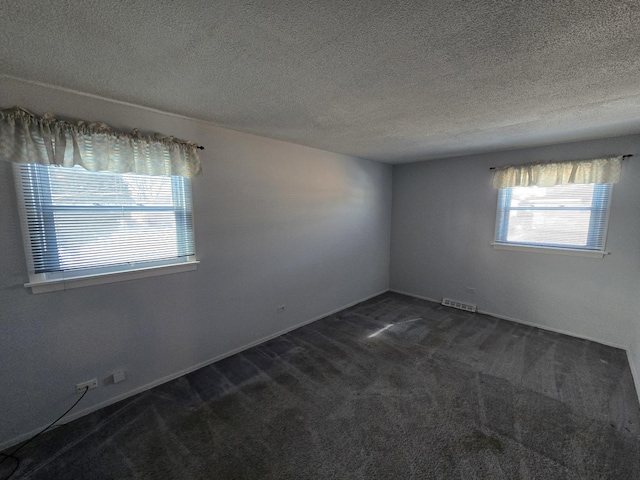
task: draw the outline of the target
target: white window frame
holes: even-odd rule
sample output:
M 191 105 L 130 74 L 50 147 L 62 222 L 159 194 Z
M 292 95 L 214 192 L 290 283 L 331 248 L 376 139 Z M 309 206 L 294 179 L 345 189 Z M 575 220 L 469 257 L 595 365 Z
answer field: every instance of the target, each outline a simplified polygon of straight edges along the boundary
M 27 211 L 25 204 L 25 192 L 20 171 L 20 164 L 13 164 L 17 197 L 22 227 L 24 245 L 27 262 L 29 281 L 24 286 L 31 289 L 34 294 L 65 290 L 69 289 L 137 279 L 196 270 L 198 263 L 195 254 L 183 257 L 165 260 L 151 261 L 145 261 L 121 265 L 73 270 L 36 273 L 34 265 Z M 191 197 L 191 184 L 189 179 L 185 179 L 186 184 Z M 195 236 L 195 231 L 190 232 Z
M 593 246 L 594 232 L 589 232 L 588 246 L 564 246 L 556 244 L 513 242 L 506 240 L 509 213 L 516 208 L 510 207 L 510 199 L 511 187 L 499 189 L 497 209 L 494 241 L 491 245 L 496 249 L 518 251 L 554 254 L 601 258 L 610 253 L 606 251 L 606 243 L 613 185 L 611 184 L 594 184 L 598 194 L 594 196 L 590 209 L 592 215 L 599 211 L 604 216 L 601 247 L 597 248 Z M 532 207 L 522 207 L 526 210 L 542 210 L 542 208 Z M 568 210 L 569 208 L 557 207 L 552 210 Z M 604 203 L 606 208 L 601 208 Z

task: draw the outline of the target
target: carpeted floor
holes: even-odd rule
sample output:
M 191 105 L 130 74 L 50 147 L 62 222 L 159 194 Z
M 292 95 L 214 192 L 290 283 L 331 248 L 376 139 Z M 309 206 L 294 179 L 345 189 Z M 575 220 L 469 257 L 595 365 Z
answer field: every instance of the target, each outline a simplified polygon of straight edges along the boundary
M 604 479 L 640 479 L 640 411 L 625 351 L 477 314 L 472 314 L 392 293 L 387 293 L 56 429 L 35 445 L 21 451 L 22 463 L 14 478 L 47 479 Z

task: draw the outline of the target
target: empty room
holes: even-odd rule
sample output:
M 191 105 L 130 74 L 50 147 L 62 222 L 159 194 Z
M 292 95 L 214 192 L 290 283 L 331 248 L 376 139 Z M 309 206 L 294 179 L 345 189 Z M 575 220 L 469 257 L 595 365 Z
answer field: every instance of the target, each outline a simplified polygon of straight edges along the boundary
M 0 479 L 640 479 L 640 14 L 637 0 L 309 1 L 0 1 Z

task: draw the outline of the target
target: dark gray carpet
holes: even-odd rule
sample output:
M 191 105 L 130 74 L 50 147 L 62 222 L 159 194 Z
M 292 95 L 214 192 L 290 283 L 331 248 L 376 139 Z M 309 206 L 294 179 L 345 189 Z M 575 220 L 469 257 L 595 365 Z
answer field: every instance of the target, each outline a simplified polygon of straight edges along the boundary
M 25 448 L 17 478 L 42 479 L 444 479 L 640 479 L 640 411 L 625 353 L 621 350 L 477 314 L 466 313 L 397 294 L 387 293 L 56 429 L 35 446 Z

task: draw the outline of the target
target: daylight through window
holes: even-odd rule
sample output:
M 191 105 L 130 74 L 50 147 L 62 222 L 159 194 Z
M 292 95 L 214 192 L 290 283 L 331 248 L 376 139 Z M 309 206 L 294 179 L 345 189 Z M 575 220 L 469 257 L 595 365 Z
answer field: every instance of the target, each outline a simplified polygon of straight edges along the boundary
M 15 166 L 18 194 L 23 203 L 23 221 L 26 239 L 28 238 L 27 253 L 30 258 L 30 279 L 32 283 L 186 263 L 195 261 L 195 253 L 190 180 L 181 176 L 150 176 L 104 172 L 89 172 L 78 166 L 71 168 L 50 167 L 34 164 L 20 164 Z
M 611 184 L 602 184 L 571 184 L 548 187 L 517 187 L 501 188 L 499 191 L 495 243 L 502 244 L 596 251 L 604 251 L 611 189 Z

